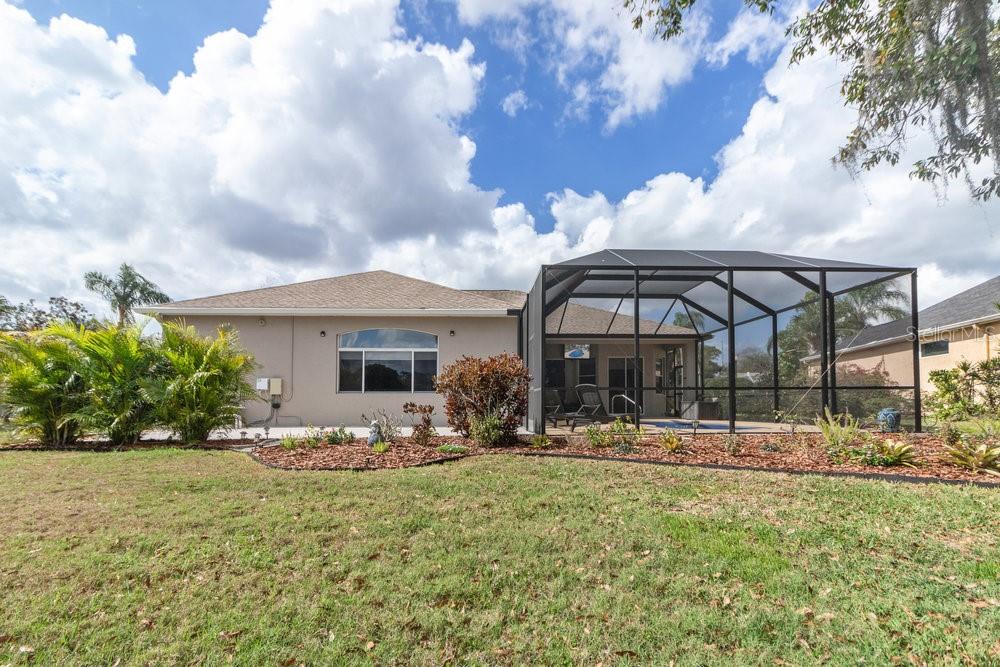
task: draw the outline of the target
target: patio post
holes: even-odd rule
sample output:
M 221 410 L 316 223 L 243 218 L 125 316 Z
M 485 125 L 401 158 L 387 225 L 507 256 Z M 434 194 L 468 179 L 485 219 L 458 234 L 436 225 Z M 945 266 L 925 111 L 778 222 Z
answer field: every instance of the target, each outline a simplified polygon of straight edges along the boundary
M 773 313 L 771 319 L 772 319 L 771 326 L 772 332 L 771 336 L 772 372 L 773 398 L 773 410 L 776 418 L 780 408 L 779 375 L 778 329 L 778 322 L 777 313 Z
M 644 384 L 639 382 L 640 366 L 640 332 L 639 319 L 640 315 L 639 278 L 639 269 L 635 269 L 634 276 L 633 320 L 634 338 L 633 379 L 633 387 L 638 387 Z M 640 424 L 640 393 L 641 389 L 636 389 L 633 397 L 634 401 L 633 409 L 634 411 L 634 423 L 637 428 Z
M 545 376 L 546 364 L 546 296 L 547 266 L 543 265 L 541 269 L 541 279 L 539 313 L 540 322 L 539 327 L 539 344 L 538 349 L 540 353 L 540 373 L 541 377 L 538 380 L 539 391 L 542 397 L 540 401 L 542 408 L 540 412 L 540 426 L 536 425 L 536 433 L 541 434 L 545 434 L 546 430 L 546 423 L 544 401 L 546 380 Z
M 728 355 L 728 391 L 729 413 L 729 433 L 736 433 L 736 366 L 735 333 L 734 295 L 733 291 L 734 271 L 730 268 L 727 272 L 727 315 Z
M 829 357 L 830 369 L 829 373 L 830 399 L 831 410 L 835 415 L 838 411 L 837 386 L 837 379 L 836 364 L 837 360 L 836 351 L 836 342 L 837 338 L 836 331 L 835 302 L 835 297 L 831 294 L 828 298 L 828 318 L 829 340 Z
M 915 432 L 922 432 L 922 412 L 920 358 L 919 316 L 917 282 L 917 272 L 915 268 L 911 274 L 911 319 L 912 341 L 913 375 L 913 387 L 914 427 Z
M 820 357 L 821 389 L 821 410 L 825 412 L 829 404 L 828 347 L 828 311 L 826 301 L 827 288 L 826 283 L 826 270 L 819 270 L 819 279 L 818 290 L 820 313 Z

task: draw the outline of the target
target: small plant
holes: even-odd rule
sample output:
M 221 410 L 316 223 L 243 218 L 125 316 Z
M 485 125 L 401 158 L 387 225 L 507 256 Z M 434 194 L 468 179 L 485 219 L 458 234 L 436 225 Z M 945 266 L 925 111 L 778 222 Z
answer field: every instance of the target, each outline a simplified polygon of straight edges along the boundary
M 391 446 L 389 442 L 384 440 L 375 442 L 372 446 L 373 453 L 379 454 L 383 454 L 389 451 Z
M 641 426 L 637 427 L 629 422 L 618 416 L 609 427 L 608 432 L 608 438 L 616 453 L 623 454 L 630 454 L 635 452 L 635 448 L 639 440 L 642 436 L 644 432 Z
M 412 432 L 412 440 L 420 446 L 427 447 L 431 445 L 431 438 L 438 436 L 437 432 L 432 423 L 432 418 L 434 411 L 434 406 L 430 405 L 422 405 L 411 402 L 408 402 L 403 405 L 403 412 L 411 416 Z M 418 417 L 420 421 L 413 423 L 413 417 Z
M 728 454 L 732 456 L 739 456 L 742 451 L 742 444 L 737 435 L 735 434 L 727 434 L 723 436 L 723 447 Z
M 899 465 L 914 468 L 917 463 L 916 454 L 911 444 L 901 440 L 874 438 L 870 438 L 863 450 L 861 458 L 863 462 L 869 465 L 886 467 Z
M 468 448 L 464 446 L 452 443 L 446 443 L 437 447 L 438 452 L 446 454 L 464 454 L 468 452 Z
M 950 422 L 946 422 L 940 429 L 940 434 L 942 439 L 947 447 L 951 448 L 958 445 L 962 436 L 962 433 L 956 425 Z
M 662 432 L 657 439 L 657 444 L 665 451 L 671 453 L 681 453 L 684 451 L 682 438 L 675 431 L 669 429 Z
M 290 450 L 295 449 L 299 446 L 299 442 L 297 438 L 290 434 L 283 436 L 280 440 L 280 445 L 282 448 Z
M 401 420 L 390 412 L 380 408 L 373 412 L 370 416 L 362 414 L 361 418 L 363 423 L 376 424 L 380 435 L 380 439 L 386 442 L 392 443 L 399 439 L 401 432 Z
M 538 434 L 533 437 L 530 446 L 531 449 L 535 449 L 537 450 L 550 448 L 553 444 L 550 438 L 544 434 Z
M 765 443 L 760 447 L 761 451 L 769 453 L 773 453 L 780 452 L 781 450 L 780 446 L 775 442 L 770 441 Z
M 587 426 L 585 430 L 585 435 L 590 445 L 596 448 L 603 448 L 612 446 L 612 441 L 608 433 L 601 428 L 600 424 L 593 423 Z
M 820 429 L 823 439 L 826 444 L 826 451 L 831 460 L 835 462 L 842 462 L 853 457 L 855 453 L 852 449 L 859 438 L 862 431 L 857 420 L 849 414 L 835 415 L 831 412 L 830 407 L 825 407 L 823 417 L 817 417 L 815 424 Z
M 312 448 L 317 446 L 322 442 L 323 436 L 322 430 L 315 428 L 311 423 L 306 426 L 305 436 L 303 440 L 304 446 Z
M 948 462 L 975 472 L 983 472 L 995 475 L 1000 475 L 1000 447 L 988 441 L 968 437 L 967 435 L 962 435 L 957 444 L 949 448 L 946 455 Z
M 502 443 L 506 436 L 501 419 L 497 416 L 493 414 L 488 414 L 482 417 L 473 417 L 470 421 L 469 435 L 474 442 L 487 447 L 493 447 Z
M 798 415 L 792 412 L 780 410 L 774 412 L 775 423 L 783 423 L 788 425 L 790 434 L 795 436 L 798 425 L 799 419 Z
M 351 432 L 347 430 L 345 425 L 341 424 L 338 428 L 332 429 L 324 434 L 325 442 L 329 445 L 339 445 L 348 443 L 353 440 L 353 436 Z

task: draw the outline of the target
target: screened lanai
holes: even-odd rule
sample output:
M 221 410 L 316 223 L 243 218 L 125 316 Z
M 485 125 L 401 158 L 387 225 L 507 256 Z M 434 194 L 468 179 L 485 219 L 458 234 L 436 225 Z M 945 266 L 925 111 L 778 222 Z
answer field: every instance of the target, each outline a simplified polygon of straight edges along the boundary
M 917 331 L 917 275 L 914 267 L 883 266 L 755 251 L 607 250 L 542 267 L 530 291 L 521 316 L 521 352 L 531 373 L 527 429 L 542 434 L 553 411 L 572 414 L 580 409 L 582 391 L 588 387 L 605 421 L 621 415 L 637 423 L 716 422 L 718 428 L 737 433 L 746 423 L 761 431 L 766 425 L 810 422 L 826 408 L 868 419 L 885 407 L 899 409 L 907 428 L 920 431 L 919 344 L 915 338 L 875 359 L 848 359 L 842 353 L 864 328 L 903 315 Z

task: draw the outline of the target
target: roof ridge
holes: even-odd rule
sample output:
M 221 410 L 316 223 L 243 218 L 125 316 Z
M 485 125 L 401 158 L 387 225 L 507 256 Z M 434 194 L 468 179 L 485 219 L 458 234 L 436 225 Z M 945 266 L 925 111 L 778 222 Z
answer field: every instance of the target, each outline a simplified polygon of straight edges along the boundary
M 306 285 L 355 276 L 374 273 L 393 273 L 380 269 L 356 272 L 335 276 L 329 276 L 302 281 L 291 282 L 242 290 L 235 290 L 211 295 L 193 297 L 177 301 L 169 302 L 169 304 L 155 304 L 158 305 L 182 305 L 187 301 L 198 300 L 209 298 L 223 297 L 244 294 L 249 294 L 286 287 Z

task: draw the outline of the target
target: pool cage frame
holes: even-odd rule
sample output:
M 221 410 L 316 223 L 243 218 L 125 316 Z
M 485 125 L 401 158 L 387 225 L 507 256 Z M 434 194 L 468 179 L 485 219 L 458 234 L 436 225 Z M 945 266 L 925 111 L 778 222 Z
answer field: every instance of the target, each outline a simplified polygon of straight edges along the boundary
M 640 343 L 686 337 L 675 333 L 640 333 L 640 306 L 643 299 L 672 299 L 682 305 L 693 323 L 692 311 L 723 326 L 703 331 L 697 329 L 695 385 L 676 388 L 704 393 L 706 389 L 727 392 L 729 433 L 737 432 L 738 392 L 750 388 L 737 386 L 736 327 L 771 318 L 771 386 L 753 386 L 754 390 L 771 391 L 775 415 L 780 409 L 781 390 L 815 390 L 815 386 L 782 385 L 779 374 L 778 316 L 820 299 L 819 391 L 821 408 L 838 413 L 836 298 L 854 290 L 910 276 L 910 337 L 912 341 L 912 385 L 851 385 L 842 389 L 912 391 L 914 431 L 921 432 L 920 359 L 917 271 L 916 267 L 894 267 L 801 257 L 757 251 L 619 250 L 608 249 L 553 265 L 542 265 L 519 317 L 519 351 L 531 374 L 525 428 L 535 433 L 545 433 L 544 391 L 546 338 L 571 338 L 591 340 L 622 339 L 621 333 L 597 332 L 590 334 L 549 334 L 546 330 L 546 318 L 572 299 L 619 299 L 619 311 L 627 299 L 632 301 L 633 368 L 641 356 Z M 815 295 L 810 299 L 793 299 L 793 303 L 771 304 L 753 296 L 739 285 L 735 275 L 746 272 L 757 275 L 781 274 Z M 705 388 L 705 341 L 720 332 L 726 332 L 727 385 Z M 725 291 L 725 314 L 716 311 L 692 297 L 692 291 L 705 283 Z M 737 321 L 736 304 L 742 303 L 760 313 Z M 657 387 L 637 386 L 597 388 L 643 392 Z M 633 401 L 633 423 L 641 423 L 642 414 L 638 401 Z M 831 276 L 848 285 L 830 289 Z M 816 273 L 817 281 L 806 277 Z

